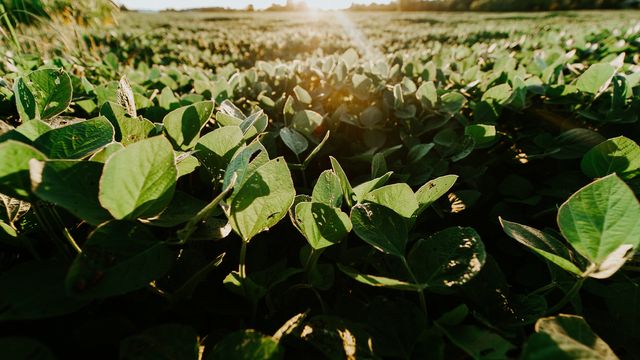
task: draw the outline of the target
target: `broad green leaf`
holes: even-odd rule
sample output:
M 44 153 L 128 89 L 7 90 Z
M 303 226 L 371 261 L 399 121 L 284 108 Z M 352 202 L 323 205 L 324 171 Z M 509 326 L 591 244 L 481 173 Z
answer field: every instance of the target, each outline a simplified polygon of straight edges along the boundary
M 337 264 L 339 270 L 356 281 L 370 286 L 387 288 L 391 289 L 407 291 L 421 291 L 425 288 L 419 284 L 415 284 L 401 280 L 385 277 L 361 273 L 354 269 L 345 265 Z
M 632 140 L 623 136 L 620 136 L 606 141 L 596 146 L 586 153 L 582 159 L 581 166 L 583 173 L 592 178 L 603 177 L 616 172 L 623 180 L 630 180 L 637 176 L 640 172 L 640 147 Z
M 349 216 L 340 210 L 324 203 L 310 202 L 304 202 L 297 205 L 295 209 L 295 216 L 299 227 L 310 245 L 313 249 L 318 250 L 338 243 L 351 232 L 352 226 Z
M 199 160 L 189 152 L 184 153 L 176 153 L 177 178 L 193 173 L 200 165 Z
M 617 360 L 618 358 L 609 346 L 596 334 L 592 330 L 582 317 L 562 314 L 555 317 L 542 318 L 537 321 L 535 326 L 536 334 L 530 337 L 524 347 L 522 358 L 526 360 L 559 359 L 588 359 Z
M 280 137 L 286 146 L 297 156 L 307 150 L 309 144 L 307 139 L 301 134 L 295 130 L 285 127 L 279 131 Z
M 303 88 L 298 85 L 296 85 L 293 90 L 298 101 L 302 103 L 307 105 L 312 103 L 312 98 L 308 92 Z
M 492 125 L 478 124 L 470 125 L 465 127 L 465 135 L 471 136 L 475 140 L 476 148 L 480 148 L 491 144 L 496 138 L 496 127 Z
M 398 183 L 396 184 L 387 185 L 371 191 L 365 195 L 363 201 L 369 201 L 386 207 L 394 211 L 407 219 L 411 218 L 418 208 L 418 204 L 415 195 L 409 186 L 404 183 Z
M 309 110 L 304 110 L 296 113 L 292 121 L 292 128 L 295 130 L 312 139 L 317 136 L 321 136 L 323 133 L 318 133 L 318 129 L 322 126 L 323 122 L 323 117 L 316 112 Z
M 0 144 L 0 173 L 0 193 L 16 198 L 24 199 L 28 197 L 31 192 L 31 185 L 29 171 L 29 162 L 31 159 L 40 160 L 45 160 L 46 156 L 33 147 L 13 140 L 8 140 Z
M 120 344 L 119 353 L 119 358 L 123 360 L 147 360 L 162 359 L 199 360 L 199 345 L 197 332 L 192 328 L 187 326 L 176 324 L 165 324 L 148 329 L 141 333 L 124 339 Z
M 408 229 L 405 219 L 394 211 L 384 206 L 373 203 L 356 204 L 351 211 L 351 218 L 354 232 L 363 240 L 375 248 L 387 254 L 403 257 L 408 239 Z
M 342 202 L 342 190 L 340 180 L 333 170 L 326 170 L 321 173 L 313 189 L 312 196 L 313 201 L 326 204 L 340 209 Z
M 370 192 L 383 186 L 387 183 L 393 172 L 387 172 L 387 173 L 379 177 L 361 184 L 352 189 L 356 197 L 358 202 L 362 202 L 365 196 Z
M 463 95 L 458 92 L 449 92 L 441 97 L 441 109 L 445 112 L 451 114 L 455 114 L 459 112 L 463 108 L 467 101 Z
M 351 185 L 343 169 L 339 163 L 334 157 L 330 156 L 330 160 L 332 165 L 332 169 L 339 178 L 346 204 L 349 207 L 353 206 L 357 202 L 357 198 Z
M 48 119 L 65 111 L 71 102 L 72 96 L 72 88 L 71 79 L 63 69 L 41 69 L 32 72 L 23 77 L 19 78 L 14 85 L 14 90 L 18 112 L 23 122 L 36 119 Z
M 260 167 L 248 176 L 229 200 L 229 217 L 232 227 L 241 237 L 246 242 L 250 241 L 255 235 L 268 229 L 276 224 L 285 216 L 295 197 L 295 191 L 289 170 L 284 159 L 280 157 L 270 161 Z
M 438 97 L 435 85 L 432 81 L 429 81 L 424 83 L 417 89 L 416 94 L 417 99 L 426 107 L 433 108 L 437 105 Z
M 419 204 L 419 208 L 417 214 L 418 215 L 431 205 L 450 190 L 458 179 L 458 175 L 447 175 L 432 180 L 423 185 L 415 194 L 417 200 Z
M 229 334 L 213 347 L 208 353 L 205 360 L 279 360 L 284 358 L 284 350 L 275 340 L 268 336 L 263 335 L 253 330 L 241 330 L 236 332 Z
M 260 142 L 254 142 L 246 146 L 238 149 L 229 163 L 224 173 L 223 190 L 226 190 L 230 185 L 232 179 L 236 175 L 236 184 L 238 185 L 234 191 L 235 194 L 241 187 L 240 185 L 245 181 L 252 172 L 269 160 L 264 147 Z
M 510 98 L 512 94 L 512 90 L 510 85 L 506 84 L 501 84 L 496 86 L 489 88 L 482 96 L 481 100 L 486 101 L 492 101 L 502 105 L 506 104 Z
M 171 144 L 164 137 L 155 137 L 137 142 L 124 149 L 117 152 L 110 157 L 105 164 L 100 183 L 99 199 L 102 206 L 109 211 L 115 219 L 135 219 L 155 216 L 164 210 L 171 200 L 175 189 L 177 178 L 177 171 L 174 154 Z
M 30 174 L 34 194 L 43 200 L 54 204 L 66 209 L 72 214 L 92 225 L 98 225 L 110 219 L 110 213 L 100 206 L 98 199 L 100 177 L 102 173 L 103 164 L 97 162 L 87 161 L 57 160 L 49 160 L 42 162 L 33 160 L 30 164 Z
M 603 63 L 599 63 L 590 66 L 577 80 L 576 85 L 579 91 L 589 93 L 595 95 L 605 90 L 609 85 L 616 71 L 615 67 L 609 64 Z
M 546 259 L 565 270 L 570 272 L 576 275 L 580 276 L 584 273 L 574 262 L 569 249 L 560 241 L 551 235 L 534 228 L 505 220 L 500 218 L 501 225 L 506 234 L 520 243 L 526 246 Z
M 156 133 L 156 126 L 150 121 L 141 117 L 136 118 L 130 117 L 127 113 L 125 108 L 113 102 L 107 102 L 101 107 L 100 114 L 108 119 L 112 124 L 115 130 L 115 140 L 120 142 L 122 145 L 127 146 L 138 141 L 149 137 Z
M 153 226 L 164 227 L 173 227 L 185 223 L 193 218 L 207 205 L 206 202 L 181 191 L 176 191 L 170 204 L 161 214 L 151 219 L 147 219 L 147 223 Z
M 249 116 L 240 123 L 239 126 L 243 132 L 245 139 L 249 139 L 264 131 L 268 125 L 268 117 L 261 109 Z
M 480 237 L 473 228 L 465 227 L 452 227 L 436 233 L 425 239 L 419 240 L 413 247 L 408 256 L 408 262 L 418 282 L 424 284 L 430 288 L 445 288 L 462 285 L 468 282 L 480 272 L 486 260 L 486 252 Z
M 114 142 L 107 145 L 103 148 L 97 152 L 92 155 L 89 160 L 97 162 L 104 163 L 108 160 L 109 157 L 120 150 L 124 149 L 124 146 L 120 143 Z
M 0 321 L 21 321 L 35 319 L 40 319 L 58 316 L 74 312 L 87 303 L 71 297 L 66 293 L 64 284 L 67 265 L 51 260 L 46 261 L 31 261 L 14 266 L 0 275 L 0 289 L 10 289 L 10 291 L 0 291 Z
M 581 189 L 570 197 L 559 209 L 557 221 L 562 234 L 577 251 L 591 262 L 595 264 L 596 268 L 591 270 L 590 276 L 597 278 L 606 278 L 612 275 L 620 268 L 640 243 L 640 239 L 637 235 L 640 231 L 640 205 L 633 192 L 617 175 L 613 174 L 595 181 Z
M 54 129 L 44 133 L 34 141 L 34 146 L 40 150 L 48 157 L 54 159 L 80 159 L 95 152 L 114 141 L 114 129 L 110 122 L 104 117 L 99 117 L 93 119 L 80 122 Z
M 15 129 L 15 131 L 23 135 L 31 141 L 35 141 L 39 137 L 52 129 L 50 125 L 43 121 L 39 120 L 32 120 L 34 121 L 29 121 L 22 124 Z
M 236 150 L 243 145 L 243 134 L 240 128 L 236 126 L 227 126 L 217 129 L 201 137 L 195 147 L 196 152 L 194 156 L 199 159 L 203 166 L 214 179 L 222 177 L 224 171 L 229 164 Z
M 211 116 L 213 112 L 214 103 L 210 101 L 204 101 L 176 109 L 165 116 L 163 122 L 165 131 L 168 137 L 176 149 L 185 151 L 194 147 L 200 138 L 200 132 Z
M 176 255 L 167 245 L 157 240 L 151 232 L 142 225 L 131 222 L 121 221 L 110 221 L 100 226 L 91 233 L 82 248 L 82 253 L 78 254 L 68 271 L 66 282 L 67 291 L 79 298 L 94 299 L 102 298 L 124 294 L 147 286 L 150 282 L 158 279 L 166 274 L 173 264 Z

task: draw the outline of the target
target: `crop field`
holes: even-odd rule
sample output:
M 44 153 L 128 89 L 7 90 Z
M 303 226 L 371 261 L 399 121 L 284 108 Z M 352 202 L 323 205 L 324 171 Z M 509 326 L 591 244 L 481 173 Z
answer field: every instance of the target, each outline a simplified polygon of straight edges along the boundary
M 31 24 L 0 17 L 0 359 L 256 359 L 640 359 L 640 209 L 640 10 L 518 13 L 374 12 L 115 12 L 101 20 L 67 12 Z

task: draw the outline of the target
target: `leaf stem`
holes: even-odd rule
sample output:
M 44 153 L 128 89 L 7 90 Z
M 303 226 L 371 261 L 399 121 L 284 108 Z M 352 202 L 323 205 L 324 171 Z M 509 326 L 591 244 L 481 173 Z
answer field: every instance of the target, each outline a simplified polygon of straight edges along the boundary
M 545 313 L 546 315 L 550 315 L 555 313 L 562 309 L 568 302 L 572 300 L 574 296 L 578 293 L 587 277 L 581 277 L 571 288 L 559 302 Z
M 246 279 L 246 260 L 247 242 L 243 240 L 242 245 L 240 250 L 239 261 L 239 269 L 238 271 L 239 275 L 242 279 Z
M 424 295 L 424 291 L 422 290 L 417 290 L 418 295 L 421 308 L 425 316 L 426 321 L 428 322 L 429 316 L 428 317 L 428 312 L 426 304 L 426 299 Z M 405 256 L 401 256 L 401 259 L 404 266 L 412 280 L 415 285 L 418 285 L 419 283 L 410 266 Z

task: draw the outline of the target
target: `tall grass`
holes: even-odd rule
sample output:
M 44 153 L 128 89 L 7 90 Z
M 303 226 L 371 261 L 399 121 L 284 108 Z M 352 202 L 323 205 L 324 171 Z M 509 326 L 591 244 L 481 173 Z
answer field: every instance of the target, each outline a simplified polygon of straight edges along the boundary
M 0 0 L 0 47 L 5 47 L 16 53 L 36 52 L 45 55 L 57 51 L 76 56 L 80 52 L 93 51 L 84 39 L 84 35 L 91 28 L 114 22 L 114 13 L 118 7 L 110 0 Z

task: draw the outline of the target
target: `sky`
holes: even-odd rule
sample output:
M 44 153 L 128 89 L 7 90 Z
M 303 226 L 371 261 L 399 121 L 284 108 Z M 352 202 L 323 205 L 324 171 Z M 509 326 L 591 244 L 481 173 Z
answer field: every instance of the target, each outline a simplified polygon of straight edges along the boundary
M 159 10 L 169 8 L 179 9 L 203 7 L 213 7 L 246 8 L 249 4 L 253 4 L 256 9 L 261 9 L 269 6 L 274 3 L 279 4 L 285 4 L 287 0 L 116 0 L 117 3 L 123 4 L 131 9 L 142 10 Z M 392 0 L 305 0 L 310 7 L 321 9 L 337 9 L 350 7 L 351 3 L 368 4 L 373 2 L 378 3 L 388 3 Z

